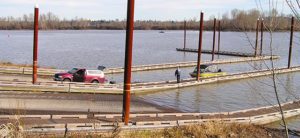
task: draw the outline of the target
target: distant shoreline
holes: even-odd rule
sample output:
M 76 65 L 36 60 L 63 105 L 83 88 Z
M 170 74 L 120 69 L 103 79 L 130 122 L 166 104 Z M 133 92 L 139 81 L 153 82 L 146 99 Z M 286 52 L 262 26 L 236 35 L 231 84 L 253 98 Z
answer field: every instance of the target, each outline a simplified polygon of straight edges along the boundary
M 216 19 L 216 30 L 238 32 L 243 32 L 256 31 L 258 22 L 259 29 L 261 29 L 261 25 L 260 21 L 263 20 L 264 23 L 263 30 L 267 31 L 270 30 L 278 32 L 290 30 L 291 22 L 291 15 L 286 15 L 277 11 L 273 11 L 277 15 L 270 15 L 262 12 L 256 9 L 247 10 L 243 10 L 233 9 L 230 13 L 226 13 L 222 14 L 221 18 L 217 19 L 214 16 L 210 17 L 209 20 L 205 20 L 203 26 L 205 31 L 210 31 L 214 30 L 215 23 L 214 20 Z M 113 20 L 93 20 L 81 18 L 77 18 L 69 20 L 65 19 L 61 19 L 56 15 L 50 12 L 49 13 L 41 14 L 39 18 L 39 28 L 42 30 L 126 30 L 126 19 L 122 20 L 117 19 Z M 182 30 L 185 28 L 188 30 L 199 30 L 199 20 L 196 16 L 192 19 L 188 19 L 184 21 L 170 20 L 165 21 L 151 20 L 135 20 L 135 30 Z M 33 30 L 33 24 L 34 18 L 32 13 L 28 15 L 23 15 L 23 17 L 0 17 L 0 30 Z M 296 26 L 294 31 L 300 31 L 300 28 Z M 296 25 L 300 23 L 296 20 Z

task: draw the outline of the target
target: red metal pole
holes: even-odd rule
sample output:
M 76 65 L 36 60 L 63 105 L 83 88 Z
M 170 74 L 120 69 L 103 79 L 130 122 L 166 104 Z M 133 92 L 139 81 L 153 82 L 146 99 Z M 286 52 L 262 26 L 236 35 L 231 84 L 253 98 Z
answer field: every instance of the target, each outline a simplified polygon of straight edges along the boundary
M 214 20 L 214 26 L 213 39 L 213 43 L 212 56 L 212 61 L 214 61 L 215 50 L 215 46 L 216 32 L 216 17 Z
M 291 26 L 290 40 L 289 55 L 288 64 L 288 68 L 292 67 L 291 66 L 291 60 L 292 54 L 293 40 L 294 26 L 294 17 L 292 17 Z
M 261 39 L 260 52 L 260 56 L 262 56 L 263 50 L 263 41 L 264 27 L 264 21 L 262 17 L 261 22 Z
M 220 48 L 221 38 L 221 22 L 219 19 L 218 24 L 218 54 L 220 52 Z
M 257 57 L 258 47 L 258 42 L 259 28 L 259 24 L 260 22 L 258 18 L 257 20 L 256 32 L 256 36 L 255 47 L 255 54 L 254 52 L 255 57 Z
M 186 49 L 186 21 L 184 21 L 184 49 Z
M 200 16 L 200 20 L 199 35 L 199 43 L 198 47 L 199 46 L 198 50 L 198 54 L 197 67 L 197 76 L 196 80 L 199 81 L 200 79 L 200 70 L 201 58 L 202 46 L 203 30 L 204 14 L 205 13 L 201 12 Z
M 39 20 L 38 22 L 39 16 L 39 9 L 37 5 L 36 4 L 34 11 L 34 38 L 33 42 L 34 40 L 33 49 L 33 68 L 32 79 L 32 83 L 35 84 L 37 80 L 37 64 L 38 64 L 37 62 L 38 58 L 37 60 L 38 56 L 38 24 Z
M 130 100 L 131 82 L 131 76 L 132 58 L 132 54 L 133 40 L 134 22 L 134 5 L 135 1 L 133 0 L 128 0 L 127 15 L 127 21 L 126 38 L 126 42 L 125 61 L 124 81 L 123 100 L 123 106 L 122 121 L 126 124 L 124 125 L 128 125 L 129 121 L 130 111 Z

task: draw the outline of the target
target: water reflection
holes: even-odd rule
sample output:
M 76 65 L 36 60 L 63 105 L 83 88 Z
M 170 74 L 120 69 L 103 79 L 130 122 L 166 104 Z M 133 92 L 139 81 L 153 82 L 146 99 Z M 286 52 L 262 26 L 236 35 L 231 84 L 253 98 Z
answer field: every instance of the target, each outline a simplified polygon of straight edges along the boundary
M 276 104 L 274 89 L 272 85 L 272 78 L 269 76 L 250 79 L 231 81 L 219 83 L 185 88 L 181 89 L 163 91 L 139 96 L 149 102 L 189 112 L 208 112 L 231 111 Z M 124 65 L 124 53 L 125 31 L 103 31 L 90 30 L 86 31 L 40 31 L 40 49 L 39 62 L 40 66 L 45 66 L 66 69 L 77 67 L 84 67 L 94 69 L 99 65 L 104 65 L 108 67 L 119 67 Z M 178 52 L 174 49 L 182 46 L 182 31 L 169 31 L 163 35 L 153 31 L 135 31 L 133 62 L 134 65 L 150 64 L 174 62 L 189 61 L 194 61 L 198 58 L 196 53 L 190 53 Z M 9 61 L 14 63 L 31 64 L 32 56 L 32 31 L 0 31 L 0 60 Z M 290 73 L 277 76 L 278 89 L 281 101 L 284 102 L 290 100 L 299 99 L 299 86 L 300 78 L 299 73 Z M 222 32 L 221 44 L 221 50 L 252 53 L 254 50 L 249 43 L 248 39 L 244 38 L 244 33 L 232 32 Z M 274 61 L 276 67 L 287 67 L 289 40 L 289 34 L 285 32 L 273 33 L 273 51 L 275 55 L 279 55 L 281 58 Z M 174 80 L 174 69 L 169 70 L 165 70 L 133 73 L 133 81 L 138 82 L 159 81 Z M 271 61 L 257 61 L 245 63 L 220 65 L 220 68 L 229 73 L 234 73 L 255 70 L 267 69 L 271 66 Z M 198 48 L 198 31 L 189 31 L 187 41 L 187 48 Z M 292 65 L 300 65 L 300 47 L 295 44 L 293 51 Z M 203 49 L 211 49 L 211 40 L 212 32 L 205 32 L 204 35 Z M 270 54 L 270 49 L 269 45 L 270 39 L 269 34 L 265 34 L 265 39 L 263 48 L 264 54 Z M 108 79 L 123 83 L 123 74 L 108 75 Z M 182 78 L 190 78 L 189 74 L 194 67 L 182 69 Z M 210 60 L 212 55 L 206 54 L 202 54 L 202 60 Z M 255 40 L 255 32 L 247 33 L 251 40 Z M 218 56 L 219 59 L 234 58 L 227 56 Z M 11 37 L 7 38 L 8 33 Z M 299 41 L 297 37 L 295 41 Z

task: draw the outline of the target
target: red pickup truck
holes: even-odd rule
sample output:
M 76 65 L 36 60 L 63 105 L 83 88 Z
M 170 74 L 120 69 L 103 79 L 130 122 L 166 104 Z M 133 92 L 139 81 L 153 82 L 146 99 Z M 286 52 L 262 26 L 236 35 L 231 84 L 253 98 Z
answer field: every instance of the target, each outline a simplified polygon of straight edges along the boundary
M 104 72 L 100 70 L 90 70 L 77 68 L 73 68 L 73 69 L 67 72 L 60 73 L 56 73 L 54 76 L 54 80 L 57 81 L 72 82 L 76 82 L 93 83 L 104 83 L 108 80 L 105 79 Z

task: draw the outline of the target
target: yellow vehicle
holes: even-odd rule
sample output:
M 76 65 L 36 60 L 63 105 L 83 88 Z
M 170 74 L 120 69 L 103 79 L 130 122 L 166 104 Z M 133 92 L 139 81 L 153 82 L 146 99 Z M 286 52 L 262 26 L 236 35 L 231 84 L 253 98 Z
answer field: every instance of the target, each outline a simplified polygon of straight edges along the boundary
M 218 76 L 222 76 L 227 74 L 228 73 L 224 72 L 215 65 L 207 64 L 203 64 L 205 65 L 200 65 L 200 77 L 205 78 Z M 193 72 L 190 73 L 190 76 L 193 77 L 197 77 L 197 67 L 196 67 Z

